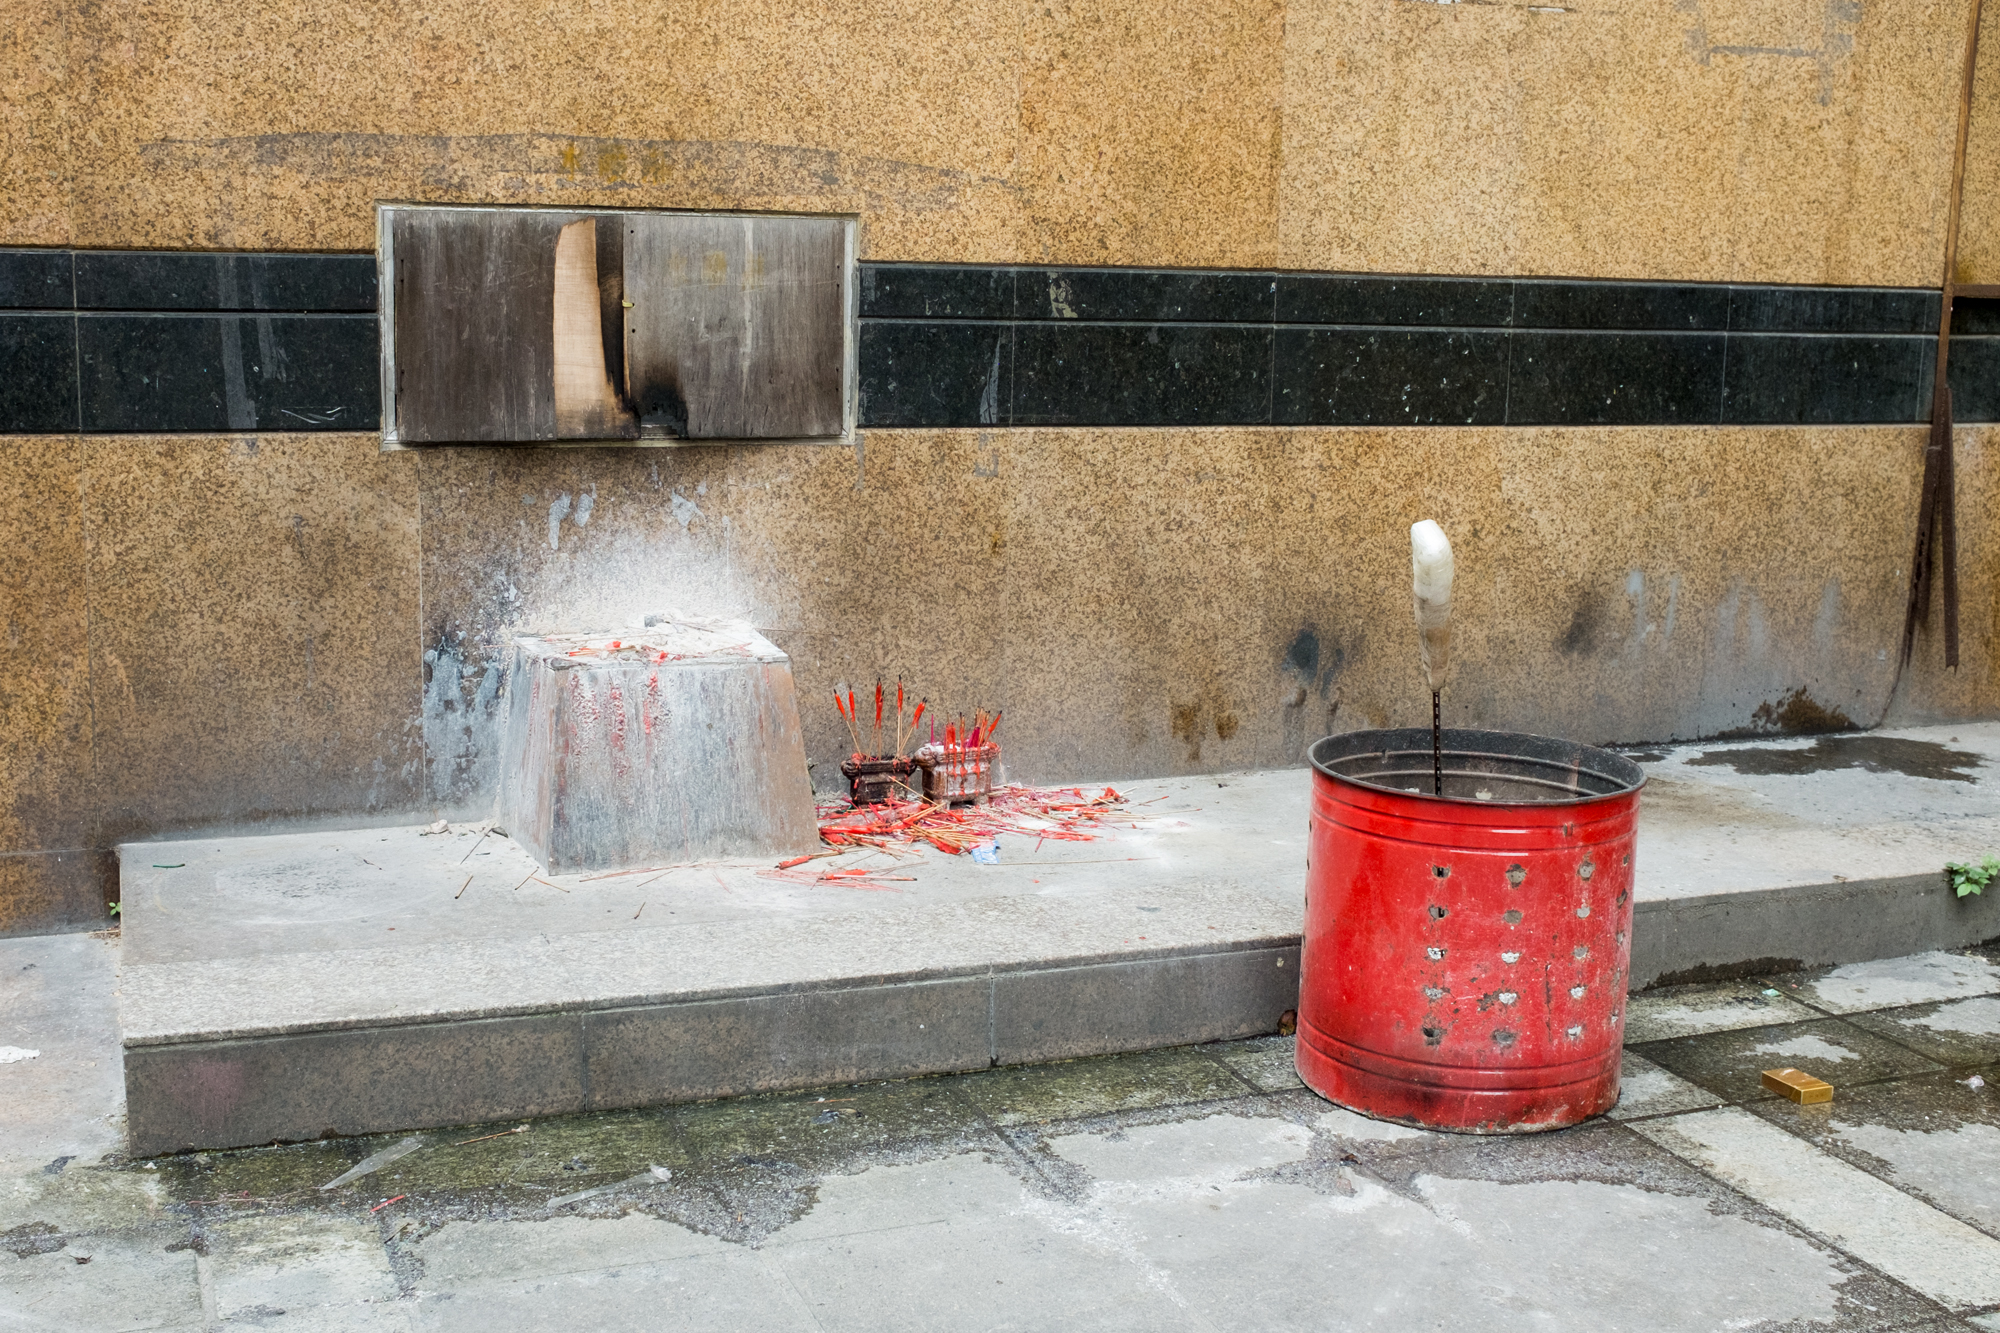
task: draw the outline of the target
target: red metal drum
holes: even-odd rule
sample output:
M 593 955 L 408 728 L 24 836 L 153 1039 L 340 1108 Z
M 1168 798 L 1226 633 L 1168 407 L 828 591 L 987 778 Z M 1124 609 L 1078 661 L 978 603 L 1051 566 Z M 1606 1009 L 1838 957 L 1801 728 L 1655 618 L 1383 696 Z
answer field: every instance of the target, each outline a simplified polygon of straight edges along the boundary
M 1301 1079 L 1325 1097 L 1370 1116 L 1437 1129 L 1479 1133 L 1527 1132 L 1570 1126 L 1616 1103 L 1628 981 L 1638 795 L 1645 776 L 1637 764 L 1612 752 L 1551 738 L 1457 729 L 1443 732 L 1445 795 L 1434 796 L 1429 729 L 1351 732 L 1322 739 L 1311 750 L 1314 773 L 1296 1060 Z

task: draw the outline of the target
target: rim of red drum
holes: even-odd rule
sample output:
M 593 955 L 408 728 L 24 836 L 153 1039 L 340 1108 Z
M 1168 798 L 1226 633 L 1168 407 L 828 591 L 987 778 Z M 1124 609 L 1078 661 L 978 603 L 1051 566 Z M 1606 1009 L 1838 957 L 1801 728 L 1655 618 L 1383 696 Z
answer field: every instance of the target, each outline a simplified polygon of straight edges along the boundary
M 1428 728 L 1396 728 L 1339 733 L 1322 738 L 1308 750 L 1314 772 L 1333 783 L 1343 805 L 1409 820 L 1413 801 L 1425 819 L 1442 824 L 1490 826 L 1515 822 L 1542 827 L 1560 810 L 1573 822 L 1591 822 L 1599 807 L 1622 807 L 1645 786 L 1648 777 L 1638 763 L 1613 751 L 1568 740 L 1531 734 L 1446 727 L 1441 736 L 1446 794 L 1439 796 L 1432 791 L 1432 731 Z

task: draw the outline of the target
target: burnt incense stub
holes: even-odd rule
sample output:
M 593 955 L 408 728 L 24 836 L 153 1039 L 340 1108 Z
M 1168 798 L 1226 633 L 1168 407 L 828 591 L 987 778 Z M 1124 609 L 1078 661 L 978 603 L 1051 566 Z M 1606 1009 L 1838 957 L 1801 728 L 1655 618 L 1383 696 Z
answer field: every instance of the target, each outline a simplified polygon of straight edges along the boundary
M 747 626 L 731 622 L 674 620 L 643 629 L 597 634 L 557 634 L 515 639 L 499 813 L 504 826 L 550 873 L 632 868 L 724 857 L 804 853 L 818 844 L 815 814 L 789 660 L 783 652 Z

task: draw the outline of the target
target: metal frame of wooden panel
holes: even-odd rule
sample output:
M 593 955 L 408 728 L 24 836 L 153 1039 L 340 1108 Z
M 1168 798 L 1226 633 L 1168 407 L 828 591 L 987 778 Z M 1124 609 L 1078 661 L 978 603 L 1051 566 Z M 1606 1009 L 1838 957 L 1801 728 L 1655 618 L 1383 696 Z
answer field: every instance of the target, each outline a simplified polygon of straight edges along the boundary
M 395 388 L 394 293 L 394 250 L 391 238 L 391 216 L 399 210 L 536 213 L 566 216 L 612 214 L 670 215 L 709 218 L 800 218 L 841 223 L 844 240 L 842 271 L 842 429 L 840 435 L 799 438 L 691 439 L 643 431 L 640 438 L 597 440 L 571 439 L 484 443 L 480 447 L 687 447 L 737 443 L 776 444 L 851 445 L 856 437 L 858 402 L 858 288 L 856 283 L 858 216 L 851 214 L 807 214 L 712 210 L 637 209 L 610 207 L 561 208 L 530 206 L 428 204 L 416 201 L 381 201 L 376 205 L 377 233 L 378 313 L 382 407 L 382 449 L 386 452 L 428 448 L 436 445 L 405 443 L 398 438 Z

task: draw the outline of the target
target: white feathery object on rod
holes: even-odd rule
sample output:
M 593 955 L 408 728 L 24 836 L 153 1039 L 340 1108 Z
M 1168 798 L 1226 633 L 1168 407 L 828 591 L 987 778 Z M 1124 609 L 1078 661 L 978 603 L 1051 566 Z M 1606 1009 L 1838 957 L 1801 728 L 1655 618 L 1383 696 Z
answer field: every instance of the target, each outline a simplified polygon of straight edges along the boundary
M 1440 693 L 1446 680 L 1449 666 L 1451 597 L 1454 568 L 1451 544 L 1437 523 L 1426 518 L 1410 528 L 1412 555 L 1414 606 L 1423 665 L 1430 690 Z

